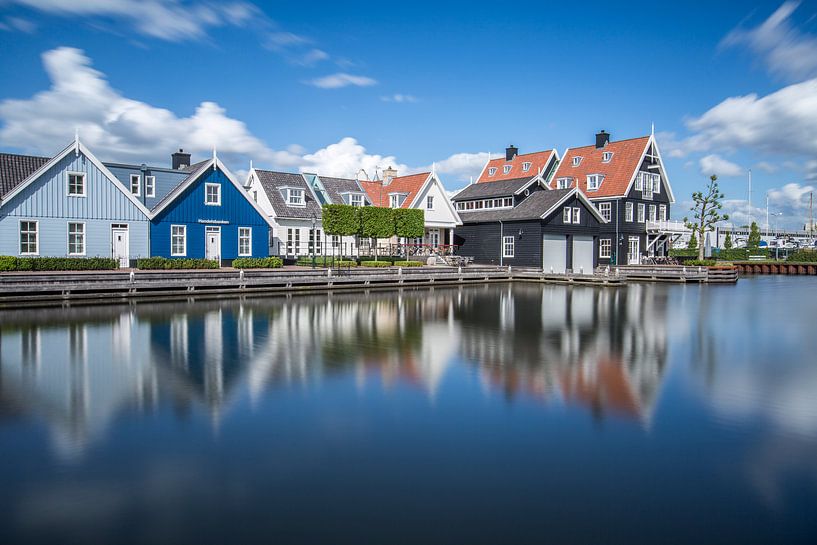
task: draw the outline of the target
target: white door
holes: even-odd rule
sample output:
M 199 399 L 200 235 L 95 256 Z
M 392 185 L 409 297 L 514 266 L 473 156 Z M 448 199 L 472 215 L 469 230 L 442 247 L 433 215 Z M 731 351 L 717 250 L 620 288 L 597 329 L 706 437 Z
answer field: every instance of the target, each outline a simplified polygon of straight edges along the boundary
M 428 232 L 428 240 L 432 247 L 437 248 L 440 242 L 440 236 L 439 229 L 430 229 Z
M 206 259 L 216 261 L 220 261 L 221 257 L 221 231 L 220 227 L 206 227 Z
M 545 234 L 543 237 L 543 271 L 546 273 L 555 273 L 562 274 L 566 272 L 567 243 L 565 235 L 559 235 Z
M 594 258 L 593 243 L 593 236 L 573 236 L 573 261 L 572 272 L 578 274 L 585 274 L 589 275 L 593 274 L 593 262 Z
M 629 237 L 628 246 L 628 264 L 640 264 L 640 241 L 639 237 Z
M 121 228 L 117 227 L 112 229 L 112 257 L 119 261 L 120 268 L 127 268 L 129 265 L 129 258 L 130 254 L 129 249 L 129 232 L 127 228 Z

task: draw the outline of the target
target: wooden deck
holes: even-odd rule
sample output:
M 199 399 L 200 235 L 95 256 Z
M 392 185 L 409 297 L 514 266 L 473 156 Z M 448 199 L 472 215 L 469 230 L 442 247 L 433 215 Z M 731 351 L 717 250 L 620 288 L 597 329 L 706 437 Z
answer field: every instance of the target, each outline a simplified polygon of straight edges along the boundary
M 621 276 L 628 282 L 660 282 L 683 283 L 736 283 L 738 279 L 738 269 L 734 267 L 673 266 L 651 266 L 634 265 L 630 266 L 613 267 L 613 273 Z
M 772 274 L 795 275 L 817 275 L 817 263 L 810 264 L 786 263 L 783 262 L 779 263 L 755 262 L 748 261 L 746 262 L 735 262 L 734 264 L 741 274 Z

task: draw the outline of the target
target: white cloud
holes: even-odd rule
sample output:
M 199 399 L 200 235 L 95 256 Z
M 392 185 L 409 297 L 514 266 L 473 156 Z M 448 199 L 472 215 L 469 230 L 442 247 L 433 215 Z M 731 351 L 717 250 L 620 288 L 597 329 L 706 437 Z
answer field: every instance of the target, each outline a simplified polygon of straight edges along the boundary
M 703 175 L 709 176 L 714 174 L 720 177 L 735 177 L 744 175 L 744 169 L 740 166 L 723 158 L 716 154 L 711 154 L 701 158 L 699 161 L 700 170 Z
M 754 167 L 758 169 L 768 173 L 775 173 L 780 169 L 775 165 L 766 161 L 761 161 L 756 163 Z
M 765 22 L 753 29 L 736 29 L 729 33 L 721 43 L 721 47 L 730 47 L 744 45 L 762 58 L 771 73 L 793 80 L 798 80 L 817 76 L 817 38 L 805 34 L 794 28 L 790 21 L 792 14 L 799 5 L 799 2 L 785 1 Z
M 723 212 L 729 215 L 728 222 L 734 225 L 749 225 L 753 220 L 761 226 L 765 225 L 765 208 L 761 208 L 754 205 L 750 206 L 747 200 L 743 199 L 727 199 L 722 202 L 723 206 Z
M 436 172 L 442 175 L 448 175 L 456 181 L 468 181 L 470 177 L 477 177 L 487 162 L 489 157 L 488 152 L 482 152 L 478 153 L 456 153 L 447 158 L 435 163 Z
M 36 30 L 37 26 L 35 23 L 26 19 L 19 17 L 10 16 L 5 18 L 3 21 L 0 21 L 0 30 L 9 31 L 19 31 L 27 34 L 31 34 Z
M 363 87 L 375 85 L 377 81 L 368 77 L 343 73 L 337 73 L 308 81 L 307 83 L 316 87 L 326 89 L 335 89 L 350 86 L 354 86 Z
M 140 34 L 168 41 L 180 41 L 205 38 L 208 28 L 230 25 L 243 26 L 261 13 L 253 4 L 244 1 L 224 2 L 192 2 L 176 0 L 9 0 L 14 3 L 45 13 L 58 16 L 94 17 L 128 21 Z
M 364 169 L 367 175 L 372 178 L 385 168 L 390 166 L 398 170 L 399 175 L 415 171 L 404 164 L 400 163 L 394 156 L 384 156 L 367 153 L 365 147 L 360 144 L 353 137 L 346 137 L 337 143 L 332 144 L 313 153 L 304 155 L 301 160 L 299 167 L 302 172 L 317 172 L 328 176 L 353 177 L 358 173 L 359 169 Z
M 770 205 L 786 213 L 795 213 L 804 211 L 808 208 L 809 198 L 809 194 L 815 192 L 815 187 L 810 185 L 803 185 L 796 183 L 788 183 L 781 187 L 773 189 L 768 192 L 768 197 Z
M 415 103 L 419 101 L 415 96 L 408 94 L 394 94 L 389 96 L 382 96 L 381 100 L 385 102 L 404 103 Z

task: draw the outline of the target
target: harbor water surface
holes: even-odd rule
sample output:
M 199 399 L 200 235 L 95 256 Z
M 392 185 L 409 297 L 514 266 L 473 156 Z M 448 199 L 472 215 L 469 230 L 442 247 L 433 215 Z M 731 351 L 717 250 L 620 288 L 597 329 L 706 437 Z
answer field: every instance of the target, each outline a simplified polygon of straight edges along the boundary
M 0 543 L 492 543 L 816 543 L 817 532 L 817 280 L 806 277 L 744 277 L 736 286 L 635 285 L 614 289 L 516 284 L 429 290 L 0 312 Z

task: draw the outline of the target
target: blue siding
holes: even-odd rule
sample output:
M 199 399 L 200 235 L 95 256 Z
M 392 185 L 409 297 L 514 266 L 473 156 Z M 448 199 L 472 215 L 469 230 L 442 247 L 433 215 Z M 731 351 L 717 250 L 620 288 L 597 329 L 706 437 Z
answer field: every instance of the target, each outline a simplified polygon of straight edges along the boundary
M 220 170 L 209 168 L 164 210 L 153 219 L 151 227 L 151 251 L 154 256 L 171 257 L 170 248 L 171 225 L 187 225 L 187 258 L 205 258 L 205 232 L 207 226 L 221 226 L 222 259 L 231 260 L 238 257 L 238 227 L 248 227 L 252 228 L 252 257 L 265 257 L 269 255 L 268 242 L 269 226 L 262 215 L 251 205 L 247 191 L 237 189 Z M 217 183 L 221 185 L 221 206 L 205 205 L 205 183 Z
M 128 224 L 131 258 L 149 256 L 149 221 L 145 215 L 120 189 L 115 182 L 108 178 L 82 152 L 78 156 L 71 152 L 0 208 L 0 255 L 19 255 L 19 221 L 24 220 L 38 221 L 39 256 L 63 257 L 67 255 L 67 239 L 68 221 L 85 222 L 86 256 L 111 256 L 111 224 Z M 67 196 L 67 172 L 81 172 L 86 174 L 86 197 Z
M 188 176 L 189 172 L 176 170 L 164 169 L 159 169 L 148 166 L 146 171 L 143 173 L 139 166 L 131 165 L 105 164 L 106 166 L 116 177 L 129 192 L 130 190 L 130 174 L 136 174 L 140 175 L 140 194 L 137 198 L 150 210 L 156 205 Z M 155 176 L 155 197 L 151 198 L 145 196 L 145 183 L 144 176 Z

